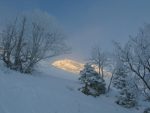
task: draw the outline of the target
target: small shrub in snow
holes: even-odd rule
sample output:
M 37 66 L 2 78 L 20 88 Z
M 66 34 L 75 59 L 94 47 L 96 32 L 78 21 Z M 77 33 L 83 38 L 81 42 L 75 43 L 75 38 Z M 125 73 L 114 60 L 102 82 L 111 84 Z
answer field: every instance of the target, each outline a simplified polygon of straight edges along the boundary
M 81 76 L 79 79 L 84 85 L 81 89 L 80 87 L 81 92 L 82 92 L 87 95 L 98 96 L 101 94 L 104 94 L 106 89 L 105 86 L 105 82 L 102 78 L 100 75 L 99 77 L 99 75 L 90 64 L 85 64 L 84 69 L 80 72 Z
M 143 113 L 150 113 L 150 108 L 146 108 Z
M 136 98 L 134 94 L 133 94 L 129 91 L 127 90 L 129 89 L 123 89 L 125 90 L 121 91 L 120 96 L 119 96 L 117 101 L 116 102 L 117 104 L 127 108 L 130 108 L 135 106 L 137 102 L 136 103 Z

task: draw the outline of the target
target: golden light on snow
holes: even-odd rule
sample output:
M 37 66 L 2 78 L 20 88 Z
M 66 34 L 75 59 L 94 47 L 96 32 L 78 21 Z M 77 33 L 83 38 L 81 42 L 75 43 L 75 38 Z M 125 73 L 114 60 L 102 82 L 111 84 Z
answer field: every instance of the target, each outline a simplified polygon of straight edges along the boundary
M 61 59 L 63 60 L 58 60 L 53 62 L 52 65 L 57 68 L 70 72 L 74 73 L 79 74 L 79 73 L 82 69 L 83 71 L 84 65 L 83 63 L 80 63 L 76 61 L 68 59 Z M 111 73 L 106 71 L 105 69 L 104 72 L 104 73 L 107 77 L 107 75 L 110 76 L 111 74 Z M 93 66 L 98 73 L 98 67 L 94 65 Z
M 83 69 L 84 65 L 84 64 L 78 62 L 68 59 L 62 59 L 64 60 L 59 60 L 52 63 L 52 65 L 56 67 L 64 70 L 67 71 L 74 73 L 78 73 L 77 74 Z

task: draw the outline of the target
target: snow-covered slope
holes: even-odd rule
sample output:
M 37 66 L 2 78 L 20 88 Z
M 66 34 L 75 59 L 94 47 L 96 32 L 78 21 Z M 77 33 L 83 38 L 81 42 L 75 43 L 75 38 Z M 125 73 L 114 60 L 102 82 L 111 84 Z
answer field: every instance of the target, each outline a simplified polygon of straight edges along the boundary
M 2 66 L 0 68 L 0 113 L 136 113 L 140 112 L 134 109 L 126 109 L 119 106 L 114 103 L 115 99 L 116 98 L 108 97 L 104 95 L 101 96 L 96 98 L 89 96 L 87 96 L 78 91 L 78 89 L 81 85 L 78 80 L 78 75 L 67 72 L 57 69 L 53 67 L 50 68 L 49 62 L 45 61 L 43 61 L 37 69 L 33 74 L 34 75 L 29 75 L 21 74 L 17 72 L 13 71 L 7 69 Z

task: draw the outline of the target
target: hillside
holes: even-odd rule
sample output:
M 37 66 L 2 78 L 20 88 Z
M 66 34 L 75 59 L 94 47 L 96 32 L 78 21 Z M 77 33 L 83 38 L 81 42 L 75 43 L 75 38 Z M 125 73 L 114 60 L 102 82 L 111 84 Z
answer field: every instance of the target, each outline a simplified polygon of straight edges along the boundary
M 1 65 L 0 70 L 0 113 L 139 113 L 141 112 L 134 109 L 126 109 L 121 107 L 114 103 L 115 99 L 114 97 L 110 96 L 109 97 L 102 95 L 101 96 L 96 98 L 89 96 L 87 96 L 78 91 L 78 89 L 81 85 L 78 80 L 78 76 L 74 74 L 57 69 L 49 65 L 48 61 L 44 61 L 40 63 L 40 66 L 38 66 L 36 71 L 31 75 L 27 75 L 18 73 L 5 68 Z

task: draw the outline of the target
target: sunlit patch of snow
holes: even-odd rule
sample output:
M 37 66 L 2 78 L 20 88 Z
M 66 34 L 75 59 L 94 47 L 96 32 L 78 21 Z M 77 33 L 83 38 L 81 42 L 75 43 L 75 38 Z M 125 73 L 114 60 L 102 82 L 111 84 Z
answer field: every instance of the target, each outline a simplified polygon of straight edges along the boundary
M 79 62 L 68 59 L 64 59 L 62 60 L 58 60 L 52 63 L 53 66 L 64 70 L 67 71 L 74 73 L 78 73 L 77 74 L 84 68 L 84 64 L 80 63 Z
M 60 69 L 70 72 L 74 73 L 79 74 L 82 69 L 83 71 L 84 65 L 84 64 L 73 60 L 67 59 L 63 59 L 61 60 L 57 60 L 52 63 L 53 66 Z M 104 71 L 105 76 L 111 76 L 111 73 L 105 70 Z M 93 66 L 98 73 L 98 66 L 94 65 Z

